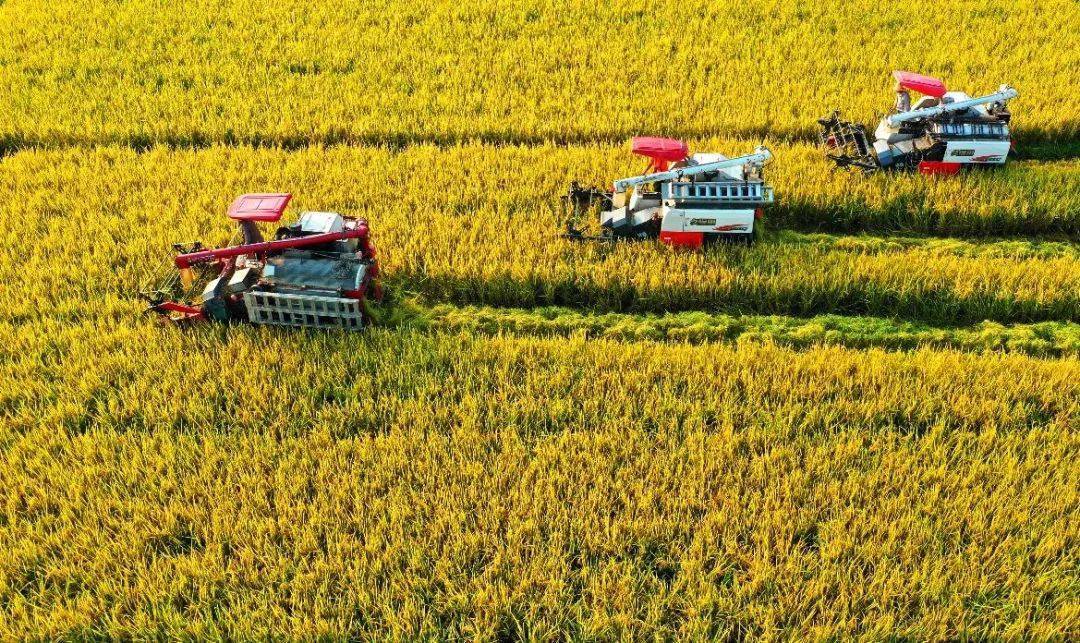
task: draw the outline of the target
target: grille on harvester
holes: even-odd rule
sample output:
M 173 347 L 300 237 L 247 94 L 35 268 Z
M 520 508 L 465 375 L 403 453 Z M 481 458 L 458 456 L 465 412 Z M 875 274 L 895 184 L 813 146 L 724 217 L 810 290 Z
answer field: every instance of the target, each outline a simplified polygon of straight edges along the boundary
M 360 301 L 355 299 L 275 293 L 260 291 L 248 292 L 244 293 L 244 301 L 248 311 L 249 319 L 252 323 L 301 327 L 330 328 L 359 328 L 363 326 L 363 315 Z

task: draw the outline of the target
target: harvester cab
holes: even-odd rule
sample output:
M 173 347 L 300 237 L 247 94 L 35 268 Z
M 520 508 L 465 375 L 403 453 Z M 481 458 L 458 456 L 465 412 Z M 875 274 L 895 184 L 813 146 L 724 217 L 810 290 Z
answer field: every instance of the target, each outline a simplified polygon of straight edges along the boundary
M 917 169 L 926 174 L 954 174 L 966 166 L 991 166 L 1004 164 L 1012 146 L 1009 124 L 1012 117 L 1005 104 L 1017 95 L 1017 90 L 1003 84 L 997 92 L 974 98 L 963 92 L 947 90 L 945 84 L 938 79 L 906 71 L 894 71 L 896 99 L 893 112 L 882 118 L 872 138 L 864 125 L 841 120 L 839 110 L 818 121 L 822 128 L 821 141 L 827 157 L 839 167 L 853 167 L 868 172 L 884 169 Z M 911 91 L 924 95 L 912 106 Z
M 577 240 L 659 239 L 664 243 L 677 247 L 699 248 L 706 244 L 719 241 L 749 244 L 753 241 L 756 222 L 761 218 L 764 206 L 773 203 L 774 191 L 762 178 L 762 166 L 772 158 L 769 150 L 762 146 L 749 155 L 731 158 L 715 153 L 690 154 L 685 142 L 672 139 L 651 137 L 634 137 L 630 151 L 650 159 L 644 174 L 615 180 L 610 191 L 582 187 L 574 181 L 564 199 L 568 211 L 567 238 Z M 588 236 L 575 226 L 582 213 L 599 205 L 600 236 Z
M 297 223 L 277 228 L 274 240 L 265 241 L 257 224 L 263 222 L 278 222 L 291 199 L 291 194 L 247 194 L 236 198 L 227 215 L 238 223 L 244 240 L 241 245 L 209 250 L 199 242 L 173 245 L 178 254 L 172 260 L 179 272 L 165 286 L 143 295 L 150 303 L 149 309 L 171 322 L 188 323 L 208 320 L 302 327 L 360 329 L 367 323 L 366 298 L 381 299 L 376 254 L 366 221 L 330 212 L 304 212 Z M 209 279 L 200 290 L 193 290 L 197 271 Z

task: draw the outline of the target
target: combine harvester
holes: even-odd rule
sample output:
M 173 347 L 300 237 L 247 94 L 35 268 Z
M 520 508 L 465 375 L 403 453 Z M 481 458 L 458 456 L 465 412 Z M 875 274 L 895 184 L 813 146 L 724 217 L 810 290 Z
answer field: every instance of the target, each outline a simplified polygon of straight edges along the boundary
M 149 309 L 164 316 L 169 322 L 186 323 L 210 320 L 224 322 L 246 322 L 297 327 L 361 329 L 366 323 L 365 301 L 368 296 L 381 300 L 381 293 L 377 282 L 378 266 L 367 222 L 331 212 L 304 212 L 296 224 L 278 228 L 274 241 L 264 241 L 256 222 L 277 222 L 291 199 L 291 194 L 248 194 L 238 197 L 228 211 L 228 216 L 238 222 L 243 236 L 242 245 L 216 249 L 205 249 L 200 242 L 173 245 L 179 253 L 173 260 L 180 273 L 165 287 L 143 295 L 150 303 Z M 205 286 L 196 302 L 173 301 L 169 298 L 191 289 L 197 269 L 209 269 L 217 273 Z
M 634 137 L 631 146 L 632 152 L 651 159 L 645 174 L 616 180 L 611 191 L 583 188 L 575 181 L 564 198 L 569 211 L 566 238 L 577 240 L 659 239 L 664 243 L 677 247 L 699 248 L 706 244 L 719 241 L 749 244 L 753 242 L 757 221 L 761 219 L 764 206 L 774 201 L 773 189 L 762 180 L 762 166 L 772 158 L 768 149 L 760 147 L 752 154 L 730 159 L 721 154 L 711 153 L 690 154 L 686 144 L 678 140 L 652 137 Z M 598 204 L 600 211 L 601 236 L 588 236 L 574 226 L 584 212 Z
M 821 140 L 828 157 L 840 167 L 854 167 L 870 172 L 880 169 L 917 169 L 925 174 L 955 174 L 963 167 L 1002 165 L 1012 148 L 1009 127 L 1011 115 L 1005 104 L 1018 95 L 1016 90 L 1004 84 L 996 93 L 974 98 L 962 92 L 948 91 L 941 80 L 905 71 L 895 71 L 897 100 L 893 113 L 880 120 L 872 142 L 865 126 L 841 120 L 839 111 L 818 121 L 822 127 Z M 910 90 L 925 95 L 916 103 L 911 105 Z

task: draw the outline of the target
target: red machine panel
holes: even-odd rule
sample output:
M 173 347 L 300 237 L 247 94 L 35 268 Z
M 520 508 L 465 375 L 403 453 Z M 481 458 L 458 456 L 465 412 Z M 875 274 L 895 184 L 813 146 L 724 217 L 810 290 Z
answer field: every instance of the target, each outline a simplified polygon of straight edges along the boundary
M 938 98 L 942 97 L 947 91 L 945 84 L 941 80 L 912 72 L 904 71 L 894 71 L 893 76 L 902 88 L 909 89 L 927 95 Z
M 952 162 L 930 161 L 921 161 L 918 165 L 918 170 L 921 174 L 928 175 L 944 175 L 949 176 L 958 174 L 962 167 L 961 163 Z
M 680 248 L 689 248 L 696 249 L 701 247 L 704 242 L 704 233 L 698 232 L 662 231 L 659 234 L 660 241 L 673 247 Z
M 669 163 L 683 160 L 690 154 L 687 144 L 679 140 L 659 137 L 633 137 L 631 147 L 631 151 L 635 154 L 647 157 L 652 160 L 652 167 L 657 171 L 663 171 L 667 169 Z
M 256 193 L 239 196 L 228 209 L 228 216 L 234 220 L 243 221 L 272 222 L 279 221 L 293 195 L 286 193 Z
M 633 137 L 631 149 L 633 153 L 654 159 L 671 162 L 680 161 L 687 157 L 689 152 L 687 144 L 679 140 L 659 137 Z

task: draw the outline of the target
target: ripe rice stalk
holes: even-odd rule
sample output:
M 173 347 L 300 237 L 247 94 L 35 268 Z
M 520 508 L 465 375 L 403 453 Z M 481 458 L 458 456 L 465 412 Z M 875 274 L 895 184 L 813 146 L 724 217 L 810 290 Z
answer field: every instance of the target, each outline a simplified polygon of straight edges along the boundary
M 619 141 L 634 133 L 658 133 L 694 138 L 718 134 L 807 140 L 816 133 L 816 119 L 836 108 L 865 123 L 892 106 L 890 71 L 899 66 L 942 77 L 949 86 L 977 95 L 1009 82 L 1017 88 L 1015 131 L 1023 144 L 1047 143 L 1034 151 L 1051 156 L 1075 155 L 1079 132 L 1066 71 L 1080 66 L 1073 25 L 1080 23 L 1080 9 L 1071 0 L 1045 0 L 1037 4 L 936 0 L 886 6 L 867 0 L 809 6 L 785 0 L 767 0 L 751 5 L 688 0 L 675 11 L 658 0 L 574 2 L 488 0 L 406 6 L 385 0 L 346 0 L 330 3 L 282 0 L 254 5 L 236 0 L 139 0 L 116 6 L 85 0 L 24 0 L 0 5 L 0 138 L 7 146 L 97 144 L 200 146 L 217 141 L 295 147 L 313 143 L 391 144 L 480 140 L 496 143 Z

